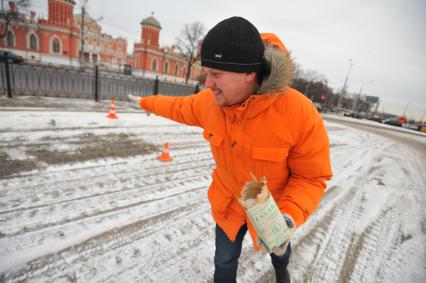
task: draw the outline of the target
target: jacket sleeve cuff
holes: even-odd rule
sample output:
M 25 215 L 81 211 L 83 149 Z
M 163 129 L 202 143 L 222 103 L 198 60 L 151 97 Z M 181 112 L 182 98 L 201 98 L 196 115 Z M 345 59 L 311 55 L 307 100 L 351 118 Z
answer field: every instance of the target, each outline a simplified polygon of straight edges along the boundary
M 307 217 L 306 213 L 302 210 L 301 210 L 299 206 L 296 205 L 291 202 L 286 201 L 284 205 L 281 209 L 280 208 L 282 214 L 286 214 L 290 216 L 293 220 L 297 228 L 301 225 L 306 221 Z
M 152 98 L 148 97 L 141 97 L 139 101 L 139 106 L 143 109 L 151 112 L 152 110 Z
M 288 227 L 291 228 L 295 228 L 296 226 L 295 222 L 291 215 L 290 215 L 286 213 L 284 213 L 283 216 L 285 220 Z

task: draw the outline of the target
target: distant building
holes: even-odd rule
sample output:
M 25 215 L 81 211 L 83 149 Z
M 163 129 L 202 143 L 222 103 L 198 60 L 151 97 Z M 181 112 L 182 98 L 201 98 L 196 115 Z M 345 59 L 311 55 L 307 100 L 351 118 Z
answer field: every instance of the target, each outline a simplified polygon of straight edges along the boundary
M 154 78 L 158 75 L 161 80 L 184 81 L 187 69 L 187 62 L 180 54 L 176 53 L 174 46 L 160 48 L 159 41 L 161 26 L 157 19 L 152 16 L 142 19 L 140 42 L 134 44 L 134 48 L 132 56 L 127 54 L 128 41 L 121 37 L 116 38 L 102 32 L 102 28 L 97 22 L 85 12 L 83 27 L 81 14 L 73 15 L 75 2 L 71 0 L 48 0 L 48 19 L 36 19 L 36 13 L 31 11 L 30 16 L 20 14 L 19 19 L 9 26 L 6 36 L 0 43 L 0 48 L 14 51 L 28 61 L 74 66 L 98 64 L 107 68 L 125 71 L 133 67 L 132 73 L 138 76 Z M 201 64 L 197 62 L 191 66 L 191 74 L 189 80 L 195 83 L 201 72 Z M 4 19 L 0 18 L 0 32 L 4 27 Z M 81 29 L 84 34 L 84 44 L 82 44 Z M 80 51 L 83 45 L 83 52 Z
M 19 15 L 19 20 L 15 21 L 10 25 L 5 38 L 0 41 L 0 48 L 5 49 L 11 49 L 18 54 L 29 60 L 58 64 L 74 65 L 78 64 L 79 29 L 74 25 L 73 10 L 75 2 L 71 0 L 48 0 L 48 19 L 36 19 L 36 14 L 31 12 L 30 17 L 23 15 Z M 0 18 L 0 29 L 4 30 L 4 19 Z
M 80 58 L 81 39 L 81 14 L 74 17 L 73 12 L 75 4 L 74 0 L 48 0 L 48 19 L 36 19 L 36 12 L 31 12 L 29 17 L 23 14 L 19 15 L 19 19 L 10 26 L 8 31 L 4 40 L 0 40 L 0 48 L 5 49 L 10 49 L 23 57 L 27 60 L 49 63 L 66 65 L 79 66 L 81 59 L 83 63 L 88 64 L 100 63 L 108 66 L 117 68 L 126 63 L 127 51 L 127 41 L 123 38 L 115 38 L 101 32 L 101 27 L 89 15 L 85 14 L 85 26 L 84 30 L 85 42 L 82 58 Z M 4 20 L 0 19 L 0 29 L 4 29 Z
M 82 62 L 85 64 L 100 64 L 117 69 L 121 69 L 127 62 L 127 40 L 121 37 L 114 38 L 110 35 L 103 33 L 100 25 L 91 17 L 85 12 L 84 21 L 84 40 Z M 74 17 L 76 25 L 81 28 L 82 22 L 82 17 L 80 13 Z M 81 45 L 79 45 L 80 49 L 78 50 L 79 56 L 81 51 Z
M 161 26 L 157 19 L 152 16 L 142 19 L 141 26 L 141 33 L 140 42 L 134 44 L 132 65 L 138 74 L 147 77 L 153 77 L 158 76 L 162 79 L 177 81 L 184 81 L 187 69 L 187 63 L 185 59 L 174 50 L 174 46 L 162 48 L 159 45 L 159 41 Z M 201 71 L 201 66 L 198 61 L 196 64 L 192 65 L 190 79 L 191 81 L 195 82 Z

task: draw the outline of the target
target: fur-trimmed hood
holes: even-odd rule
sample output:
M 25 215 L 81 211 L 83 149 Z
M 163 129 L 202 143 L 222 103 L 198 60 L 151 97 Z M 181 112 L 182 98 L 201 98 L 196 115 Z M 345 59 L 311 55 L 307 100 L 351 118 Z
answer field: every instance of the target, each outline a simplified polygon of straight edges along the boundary
M 281 41 L 275 34 L 271 33 L 260 33 L 265 46 L 264 58 L 268 65 L 268 71 L 262 83 L 259 87 L 256 93 L 258 94 L 278 92 L 284 93 L 283 92 L 286 86 L 290 85 L 293 79 L 293 75 L 294 67 L 291 60 L 290 55 L 284 44 Z

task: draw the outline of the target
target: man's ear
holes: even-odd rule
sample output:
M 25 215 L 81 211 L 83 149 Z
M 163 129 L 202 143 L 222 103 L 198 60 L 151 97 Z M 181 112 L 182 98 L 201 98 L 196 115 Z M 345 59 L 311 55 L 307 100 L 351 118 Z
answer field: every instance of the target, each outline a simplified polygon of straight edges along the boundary
M 249 72 L 251 73 L 246 73 L 246 74 L 245 78 L 246 82 L 251 82 L 255 80 L 256 80 L 256 72 Z

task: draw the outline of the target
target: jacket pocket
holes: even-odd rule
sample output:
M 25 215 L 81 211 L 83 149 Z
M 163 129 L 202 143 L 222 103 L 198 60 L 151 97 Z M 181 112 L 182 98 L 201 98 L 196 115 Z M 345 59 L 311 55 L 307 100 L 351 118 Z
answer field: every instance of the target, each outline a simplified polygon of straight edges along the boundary
M 252 147 L 252 156 L 254 168 L 255 172 L 262 175 L 266 177 L 267 181 L 281 181 L 287 178 L 289 173 L 289 170 L 287 166 L 287 160 L 289 151 L 289 147 Z

